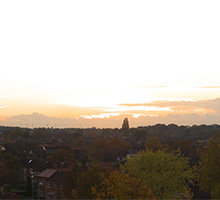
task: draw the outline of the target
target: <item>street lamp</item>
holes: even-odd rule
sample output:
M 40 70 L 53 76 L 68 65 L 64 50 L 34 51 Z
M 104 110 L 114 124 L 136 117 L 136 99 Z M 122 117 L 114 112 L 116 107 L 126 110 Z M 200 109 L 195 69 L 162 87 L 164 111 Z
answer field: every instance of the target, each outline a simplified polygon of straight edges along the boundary
M 34 175 L 32 172 L 33 175 L 31 176 L 32 180 L 32 199 L 34 199 Z

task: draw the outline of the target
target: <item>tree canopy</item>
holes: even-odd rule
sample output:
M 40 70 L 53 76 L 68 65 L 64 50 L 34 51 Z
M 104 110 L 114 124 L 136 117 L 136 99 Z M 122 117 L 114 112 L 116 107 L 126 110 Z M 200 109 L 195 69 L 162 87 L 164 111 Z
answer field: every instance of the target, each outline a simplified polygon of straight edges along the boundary
M 201 147 L 198 152 L 201 152 L 201 157 L 198 168 L 198 177 L 199 185 L 201 189 L 207 192 L 211 192 L 213 198 L 215 198 L 220 199 L 220 178 L 219 180 L 220 174 L 220 135 L 219 135 L 210 139 L 207 144 L 205 144 L 202 149 Z
M 104 138 L 98 138 L 94 139 L 92 143 L 89 145 L 87 150 L 88 156 L 90 160 L 98 162 L 109 161 L 114 161 L 118 158 L 116 157 L 124 156 L 126 153 L 131 147 L 128 143 L 123 140 L 119 138 L 113 138 L 109 139 L 102 137 Z
M 173 198 L 182 198 L 183 196 L 190 197 L 190 190 L 189 183 L 192 182 L 193 171 L 189 165 L 188 158 L 184 157 L 178 152 L 174 152 L 168 153 L 163 150 L 159 150 L 155 152 L 148 150 L 141 152 L 127 161 L 124 166 L 121 167 L 123 171 L 141 179 L 144 183 L 148 185 L 149 189 L 153 192 L 156 197 L 160 199 Z
M 101 178 L 102 182 L 101 187 L 96 185 L 96 186 L 92 188 L 92 191 L 95 196 L 96 199 L 155 199 L 155 197 L 152 192 L 147 185 L 148 184 L 145 184 L 139 179 L 129 175 L 129 174 L 122 173 L 119 171 L 111 171 L 108 175 L 107 177 L 105 173 L 100 173 Z
M 18 157 L 13 155 L 13 154 L 5 152 L 0 152 L 0 185 L 8 184 L 15 185 L 21 182 L 22 168 L 22 166 Z
M 50 156 L 50 160 L 54 161 L 67 162 L 73 162 L 75 161 L 74 156 L 74 152 L 72 150 L 60 149 L 59 149 Z

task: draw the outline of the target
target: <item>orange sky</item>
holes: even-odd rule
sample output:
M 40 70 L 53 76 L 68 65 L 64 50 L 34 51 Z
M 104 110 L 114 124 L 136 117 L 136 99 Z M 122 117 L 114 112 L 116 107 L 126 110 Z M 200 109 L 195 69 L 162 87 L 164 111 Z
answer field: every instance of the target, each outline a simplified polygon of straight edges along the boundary
M 175 121 L 171 116 L 176 115 L 180 116 L 184 123 L 212 123 L 213 119 L 218 119 L 218 109 L 212 109 L 212 103 L 220 97 L 220 58 L 220 27 L 218 26 L 220 17 L 219 6 L 219 1 L 177 1 L 173 0 L 163 1 L 132 1 L 128 0 L 104 2 L 100 0 L 90 1 L 86 0 L 78 1 L 45 1 L 41 0 L 33 2 L 27 0 L 15 1 L 0 1 L 0 53 L 1 57 L 0 62 L 0 125 L 11 124 L 25 124 L 32 117 L 36 117 L 29 124 L 36 123 L 40 116 L 52 124 L 59 124 L 59 118 L 62 122 L 59 126 L 63 126 L 67 123 L 77 126 L 83 126 L 79 119 L 83 119 L 84 127 L 92 125 L 109 127 L 120 126 L 122 120 L 126 115 L 132 118 L 135 124 L 144 123 L 156 123 L 162 121 L 167 123 Z M 185 103 L 176 107 L 171 104 L 164 106 L 164 102 Z M 197 118 L 187 121 L 186 115 L 196 114 Z M 201 101 L 206 101 L 210 106 L 199 105 Z M 42 120 L 40 126 L 50 123 Z M 40 114 L 31 116 L 33 112 Z M 147 118 L 148 122 L 144 122 L 143 118 Z M 155 101 L 160 102 L 154 106 Z M 77 121 L 73 122 L 69 119 Z

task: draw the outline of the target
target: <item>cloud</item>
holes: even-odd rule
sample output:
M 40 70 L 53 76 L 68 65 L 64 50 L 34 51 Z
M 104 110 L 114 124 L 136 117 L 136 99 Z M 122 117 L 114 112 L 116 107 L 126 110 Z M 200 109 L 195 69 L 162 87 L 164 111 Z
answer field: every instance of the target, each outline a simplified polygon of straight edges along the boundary
M 220 86 L 204 86 L 200 87 L 196 87 L 196 88 L 207 89 L 220 89 Z
M 169 88 L 171 86 L 144 86 L 139 88 L 155 88 L 153 89 L 158 88 Z
M 63 118 L 51 117 L 41 114 L 37 113 L 33 113 L 29 115 L 18 115 L 10 117 L 7 117 L 4 122 L 5 125 L 9 125 L 9 126 L 13 125 L 14 126 L 31 127 L 67 127 L 71 126 L 76 127 L 80 127 L 78 120 L 74 118 Z
M 5 105 L 0 105 L 0 108 L 4 108 L 8 106 Z
M 170 111 L 170 107 L 166 107 L 152 106 L 143 106 L 145 105 L 141 106 L 142 105 L 135 106 L 135 105 L 133 106 L 118 106 L 114 108 L 107 108 L 103 110 L 106 111 L 110 112 L 114 112 L 121 111 L 119 112 L 135 111 L 147 111 L 145 112 L 152 111 Z
M 134 107 L 147 107 L 149 106 L 161 108 L 170 108 L 171 111 L 177 113 L 205 113 L 203 114 L 212 113 L 220 113 L 220 98 L 212 100 L 199 100 L 183 101 L 185 100 L 177 101 L 165 101 L 167 100 L 161 101 L 154 101 L 149 103 L 139 104 L 120 104 L 121 106 Z
M 159 123 L 169 124 L 174 123 L 179 125 L 208 124 L 219 124 L 220 120 L 220 98 L 216 99 L 210 100 L 186 101 L 155 101 L 150 103 L 142 104 L 132 104 L 122 105 L 125 107 L 132 108 L 132 106 L 142 108 L 142 106 L 155 106 L 161 108 L 165 108 L 167 107 L 172 108 L 168 111 L 157 111 L 157 113 L 153 113 L 147 110 L 134 110 L 130 109 L 130 111 L 123 110 L 123 112 L 104 112 L 100 114 L 92 115 L 83 115 L 79 118 L 70 118 L 52 117 L 37 113 L 33 113 L 29 115 L 19 115 L 5 118 L 4 120 L 0 120 L 0 125 L 16 126 L 41 127 L 55 127 L 64 128 L 68 127 L 81 128 L 88 128 L 94 126 L 98 128 L 120 128 L 125 117 L 129 117 L 130 126 L 132 127 L 152 125 Z
M 117 113 L 102 113 L 104 114 L 96 115 L 81 115 L 82 118 L 89 119 L 99 118 L 104 119 L 105 118 L 109 118 L 113 116 L 118 116 L 121 114 Z

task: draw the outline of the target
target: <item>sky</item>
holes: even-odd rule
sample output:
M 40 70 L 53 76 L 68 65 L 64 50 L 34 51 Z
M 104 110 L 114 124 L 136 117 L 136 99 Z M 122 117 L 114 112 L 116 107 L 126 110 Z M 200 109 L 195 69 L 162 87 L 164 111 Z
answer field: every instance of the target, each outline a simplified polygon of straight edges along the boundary
M 170 0 L 165 1 L 161 0 L 149 1 L 114 0 L 108 1 L 98 0 L 90 1 L 86 0 L 74 1 L 40 0 L 36 1 L 20 0 L 0 1 L 0 125 L 5 125 L 27 127 L 68 127 L 87 128 L 92 126 L 109 128 L 120 127 L 124 117 L 128 117 L 132 127 L 161 123 L 174 123 L 187 125 L 198 124 L 214 124 L 220 122 L 220 26 L 220 1 L 186 0 L 182 1 Z

